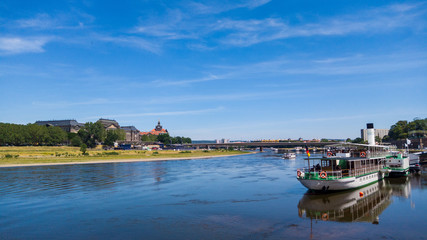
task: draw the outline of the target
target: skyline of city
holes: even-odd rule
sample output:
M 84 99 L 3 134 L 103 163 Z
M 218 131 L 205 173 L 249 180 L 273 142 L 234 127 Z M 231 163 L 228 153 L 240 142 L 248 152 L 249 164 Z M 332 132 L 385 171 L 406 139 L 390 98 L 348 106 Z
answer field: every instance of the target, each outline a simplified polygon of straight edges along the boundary
M 100 118 L 114 119 L 124 125 L 133 125 L 142 131 L 150 130 L 160 120 L 173 136 L 190 136 L 193 140 L 212 139 L 316 139 L 325 138 L 336 139 L 360 137 L 360 131 L 371 121 L 378 129 L 387 129 L 400 120 L 410 120 L 427 117 L 427 47 L 424 42 L 427 37 L 427 3 L 423 1 L 363 1 L 355 2 L 331 1 L 327 3 L 314 1 L 285 2 L 274 0 L 225 1 L 149 1 L 109 4 L 102 1 L 47 1 L 24 4 L 19 1 L 5 0 L 0 5 L 0 83 L 2 87 L 0 98 L 0 122 L 26 124 L 41 120 L 75 119 L 81 122 L 95 121 Z

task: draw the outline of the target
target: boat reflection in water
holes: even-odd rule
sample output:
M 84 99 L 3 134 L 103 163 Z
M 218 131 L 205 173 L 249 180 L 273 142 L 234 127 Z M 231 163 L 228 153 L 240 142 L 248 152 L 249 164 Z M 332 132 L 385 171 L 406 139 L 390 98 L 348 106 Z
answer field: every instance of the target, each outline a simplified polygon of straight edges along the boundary
M 379 224 L 379 216 L 391 203 L 392 188 L 385 186 L 386 182 L 378 182 L 368 186 L 354 190 L 342 192 L 326 194 L 314 194 L 306 193 L 299 202 L 298 207 L 299 216 L 317 220 L 343 222 L 370 222 L 374 224 Z

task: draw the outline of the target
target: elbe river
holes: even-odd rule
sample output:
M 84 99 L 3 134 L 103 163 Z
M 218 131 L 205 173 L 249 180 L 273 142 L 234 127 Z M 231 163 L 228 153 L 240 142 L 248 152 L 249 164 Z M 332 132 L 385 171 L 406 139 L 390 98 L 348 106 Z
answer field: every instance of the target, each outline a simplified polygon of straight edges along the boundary
M 388 179 L 361 189 L 330 194 L 310 194 L 296 179 L 296 169 L 304 166 L 304 155 L 297 155 L 297 160 L 283 160 L 280 154 L 267 152 L 249 155 L 192 160 L 52 166 L 0 168 L 0 239 L 427 239 L 427 206 L 427 173 L 396 179 Z M 362 198 L 359 194 L 360 190 L 366 193 Z

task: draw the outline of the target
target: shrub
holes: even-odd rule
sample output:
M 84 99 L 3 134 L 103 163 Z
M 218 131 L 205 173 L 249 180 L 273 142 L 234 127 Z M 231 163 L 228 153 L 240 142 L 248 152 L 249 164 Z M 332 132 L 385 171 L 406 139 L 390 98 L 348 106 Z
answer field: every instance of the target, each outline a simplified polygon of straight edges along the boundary
M 118 155 L 121 153 L 115 152 L 104 152 L 103 155 Z
M 87 145 L 83 143 L 80 147 L 80 151 L 81 151 L 83 155 L 86 155 L 87 147 Z

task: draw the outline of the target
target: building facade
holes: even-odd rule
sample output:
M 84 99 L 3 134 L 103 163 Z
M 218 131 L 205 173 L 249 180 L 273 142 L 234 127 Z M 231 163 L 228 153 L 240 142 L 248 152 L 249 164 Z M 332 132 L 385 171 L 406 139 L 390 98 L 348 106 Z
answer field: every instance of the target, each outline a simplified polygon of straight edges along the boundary
M 49 121 L 37 121 L 34 123 L 39 125 L 46 126 L 54 126 L 59 127 L 65 131 L 66 132 L 72 133 L 76 133 L 85 125 L 81 123 L 79 123 L 75 120 L 51 120 Z
M 160 121 L 158 121 L 158 123 L 155 128 L 150 131 L 146 132 L 142 132 L 139 134 L 144 135 L 155 135 L 168 134 L 168 130 L 167 129 L 163 129 L 162 124 L 161 126 Z
M 221 139 L 217 139 L 215 140 L 217 144 L 226 143 L 230 143 L 230 140 L 228 139 L 223 139 L 225 138 Z
M 120 126 L 118 122 L 114 120 L 109 119 L 105 119 L 101 118 L 96 122 L 100 122 L 103 125 L 106 130 L 116 129 L 120 129 Z
M 120 128 L 125 131 L 125 142 L 139 142 L 141 139 L 140 131 L 133 126 L 124 126 Z
M 389 129 L 374 129 L 374 133 L 376 138 L 377 136 L 381 139 L 383 139 L 384 136 L 388 135 L 389 131 Z M 368 139 L 367 129 L 361 129 L 361 138 L 365 141 L 369 140 Z

